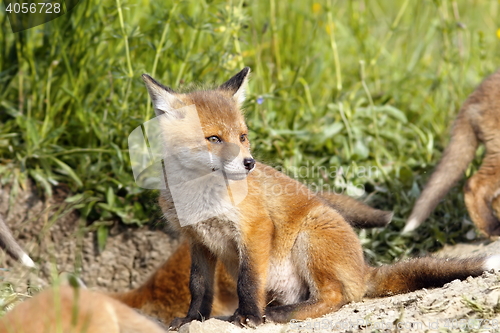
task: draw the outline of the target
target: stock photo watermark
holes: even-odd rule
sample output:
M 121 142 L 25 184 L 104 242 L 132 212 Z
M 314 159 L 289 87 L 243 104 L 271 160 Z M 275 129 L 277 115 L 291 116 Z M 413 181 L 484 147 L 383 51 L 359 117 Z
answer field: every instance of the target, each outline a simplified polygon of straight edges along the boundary
M 321 331 L 326 332 L 360 330 L 389 330 L 393 331 L 402 330 L 413 330 L 417 331 L 436 330 L 481 330 L 492 329 L 496 330 L 500 328 L 500 320 L 496 319 L 477 319 L 473 318 L 465 319 L 437 319 L 425 321 L 386 321 L 382 320 L 376 321 L 372 321 L 361 319 L 352 321 L 348 320 L 336 321 L 324 318 L 315 320 L 305 321 L 291 320 L 288 329 L 295 330 L 317 332 Z
M 217 151 L 211 150 L 203 133 L 196 107 L 192 105 L 176 110 L 172 113 L 160 115 L 148 121 L 133 131 L 128 137 L 130 159 L 135 180 L 139 186 L 148 189 L 168 190 L 173 200 L 179 222 L 183 226 L 200 222 L 215 216 L 213 211 L 202 205 L 192 205 L 193 201 L 219 203 L 220 207 L 216 214 L 224 214 L 229 208 L 242 202 L 248 192 L 244 159 L 237 144 L 229 143 L 221 143 L 217 145 Z
M 337 194 L 343 194 L 354 197 L 361 197 L 366 193 L 365 184 L 366 183 L 380 178 L 382 173 L 378 167 L 373 165 L 367 166 L 359 165 L 337 166 L 333 165 L 329 166 L 322 165 L 318 166 L 307 161 L 305 165 L 285 169 L 277 167 L 278 170 L 286 174 L 291 178 L 301 180 L 301 182 L 307 185 L 310 191 L 316 194 L 322 192 L 329 192 Z
M 15 33 L 46 23 L 63 15 L 72 9 L 78 4 L 79 0 L 38 1 L 9 0 L 4 0 L 4 5 L 7 16 L 8 16 L 12 31 Z
M 225 142 L 210 143 L 205 137 L 195 105 L 191 105 L 158 116 L 146 122 L 132 131 L 128 138 L 130 159 L 135 180 L 138 186 L 148 189 L 158 189 L 168 191 L 173 201 L 181 226 L 197 223 L 224 213 L 243 201 L 248 193 L 247 177 L 251 171 L 245 167 L 245 162 L 248 158 L 237 143 Z M 356 165 L 344 167 L 333 166 L 329 167 L 307 164 L 302 166 L 285 170 L 279 167 L 275 168 L 293 179 L 300 179 L 302 182 L 275 182 L 256 190 L 266 191 L 266 195 L 278 196 L 285 195 L 298 195 L 313 196 L 318 193 L 327 192 L 358 197 L 365 194 L 365 183 L 380 177 L 381 172 L 377 167 Z M 258 170 L 265 177 L 277 177 L 272 168 L 263 168 Z M 202 205 L 193 205 L 193 202 L 207 203 L 218 205 L 219 209 L 208 209 Z M 354 178 L 357 183 L 349 180 Z

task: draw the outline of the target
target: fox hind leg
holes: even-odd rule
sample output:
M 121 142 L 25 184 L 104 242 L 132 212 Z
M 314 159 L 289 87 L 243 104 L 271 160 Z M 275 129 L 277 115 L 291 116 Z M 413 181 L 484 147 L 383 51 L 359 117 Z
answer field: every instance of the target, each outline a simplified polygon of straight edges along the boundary
M 464 188 L 464 197 L 468 212 L 471 218 L 479 230 L 489 236 L 500 236 L 500 221 L 498 215 L 500 208 L 500 201 L 499 197 L 500 187 L 500 172 L 494 167 L 500 164 L 500 160 L 494 160 L 486 157 L 477 173 L 468 180 Z
M 492 200 L 491 205 L 493 212 L 493 213 L 498 220 L 500 220 L 500 187 L 496 192 L 494 197 Z
M 365 282 L 364 282 L 366 266 L 359 241 L 352 229 L 340 216 L 327 210 L 320 209 L 309 214 L 311 224 L 309 231 L 299 235 L 292 251 L 293 260 L 302 278 L 309 286 L 309 295 L 307 300 L 285 305 L 272 306 L 266 307 L 266 320 L 277 322 L 287 322 L 293 319 L 302 320 L 308 318 L 315 318 L 337 310 L 346 303 L 360 300 L 365 292 Z
M 267 320 L 278 323 L 286 323 L 293 319 L 302 320 L 309 318 L 316 318 L 328 313 L 336 311 L 343 305 L 345 304 L 341 292 L 337 290 L 332 290 L 329 292 L 322 292 L 322 299 L 310 300 L 293 304 L 268 307 L 265 312 Z

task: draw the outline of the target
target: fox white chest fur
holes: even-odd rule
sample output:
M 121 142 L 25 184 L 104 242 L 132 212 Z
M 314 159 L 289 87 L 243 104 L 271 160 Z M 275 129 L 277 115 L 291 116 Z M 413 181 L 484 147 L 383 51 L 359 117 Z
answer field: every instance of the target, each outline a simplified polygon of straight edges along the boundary
M 288 258 L 280 262 L 272 259 L 269 266 L 266 290 L 268 293 L 269 302 L 275 301 L 279 304 L 291 304 L 306 300 L 309 290 L 308 286 L 304 280 L 300 275 L 296 267 L 290 258 Z
M 226 185 L 226 181 L 220 172 L 201 176 L 192 176 L 187 179 L 181 176 L 177 177 L 175 173 L 169 175 L 169 178 L 175 177 L 175 182 L 168 181 L 168 190 L 164 191 L 164 195 L 175 208 L 175 215 L 169 216 L 169 220 L 179 225 L 176 227 L 192 226 L 206 221 L 215 218 L 231 221 L 237 224 L 239 219 L 239 215 L 238 210 L 231 197 L 230 191 Z

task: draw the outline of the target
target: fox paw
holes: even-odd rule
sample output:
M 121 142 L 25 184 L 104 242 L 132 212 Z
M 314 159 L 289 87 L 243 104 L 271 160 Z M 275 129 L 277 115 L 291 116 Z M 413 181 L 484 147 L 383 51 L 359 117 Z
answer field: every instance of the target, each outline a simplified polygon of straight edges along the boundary
M 169 331 L 177 331 L 181 326 L 194 320 L 195 320 L 195 318 L 183 317 L 184 318 L 177 317 L 175 318 L 174 318 L 169 326 Z
M 240 314 L 237 309 L 237 311 L 230 317 L 229 321 L 235 325 L 241 327 L 246 327 L 255 328 L 264 322 L 264 318 L 262 316 L 258 315 L 254 315 L 250 314 L 246 315 Z
M 265 318 L 266 322 L 283 323 L 289 322 L 292 318 L 291 314 L 293 313 L 288 310 L 290 309 L 282 309 L 284 308 L 280 306 L 276 306 L 274 307 L 270 307 L 266 308 L 265 314 Z

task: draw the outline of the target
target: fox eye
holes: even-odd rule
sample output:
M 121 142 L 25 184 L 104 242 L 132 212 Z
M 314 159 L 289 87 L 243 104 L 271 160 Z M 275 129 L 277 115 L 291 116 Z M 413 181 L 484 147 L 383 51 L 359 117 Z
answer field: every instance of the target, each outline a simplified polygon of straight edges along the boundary
M 208 141 L 212 143 L 219 143 L 223 141 L 217 136 L 211 136 L 207 138 Z
M 242 134 L 240 137 L 240 141 L 243 142 L 245 142 L 247 139 L 247 134 Z

